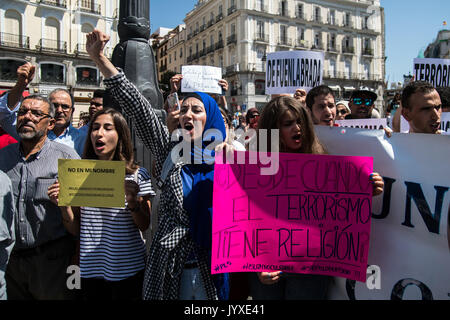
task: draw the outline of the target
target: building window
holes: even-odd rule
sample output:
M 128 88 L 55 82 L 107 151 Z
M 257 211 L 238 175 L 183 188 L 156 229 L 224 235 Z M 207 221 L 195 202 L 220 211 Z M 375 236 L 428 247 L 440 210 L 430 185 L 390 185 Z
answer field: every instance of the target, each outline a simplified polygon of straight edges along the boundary
M 22 31 L 21 24 L 22 26 L 21 20 L 22 22 L 21 16 L 17 11 L 13 10 L 7 10 L 5 14 L 5 18 L 4 22 L 5 32 L 9 34 L 18 35 L 16 36 L 22 35 Z
M 98 72 L 96 68 L 86 67 L 78 67 L 76 68 L 77 78 L 76 83 L 80 85 L 92 85 L 96 86 L 99 85 L 98 76 Z
M 321 20 L 321 11 L 320 7 L 315 7 L 314 14 L 314 21 L 320 22 Z
M 297 8 L 296 14 L 297 18 L 304 19 L 304 6 L 303 4 L 299 4 L 298 3 Z
M 328 20 L 329 24 L 334 25 L 335 25 L 335 10 L 330 10 L 329 12 L 329 16 Z
M 344 26 L 346 27 L 350 27 L 351 22 L 351 18 L 350 13 L 345 13 L 344 18 Z
M 300 41 L 304 41 L 304 29 L 302 27 L 298 27 L 297 30 L 297 39 Z
M 17 81 L 17 71 L 18 67 L 19 67 L 25 63 L 26 62 L 21 60 L 7 59 L 0 59 L 0 79 L 6 81 L 13 81 L 13 82 Z
M 40 66 L 41 75 L 40 79 L 42 83 L 59 84 L 64 84 L 65 82 L 64 70 L 64 66 L 50 63 L 41 63 Z
M 258 95 L 265 95 L 265 80 L 264 80 L 259 79 L 255 80 L 255 94 Z

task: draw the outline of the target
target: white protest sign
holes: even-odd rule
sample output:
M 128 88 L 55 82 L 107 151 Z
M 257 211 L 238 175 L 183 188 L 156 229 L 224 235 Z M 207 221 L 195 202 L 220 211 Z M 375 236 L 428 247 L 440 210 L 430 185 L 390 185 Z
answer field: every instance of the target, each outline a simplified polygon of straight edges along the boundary
M 433 86 L 438 87 L 446 87 L 450 86 L 450 59 L 438 59 L 422 58 L 414 59 L 413 66 L 414 73 L 416 81 L 425 81 L 430 82 Z
M 336 277 L 330 291 L 329 299 L 384 300 L 415 300 L 419 299 L 450 300 L 450 230 L 448 225 L 450 210 L 450 172 L 442 159 L 450 159 L 449 136 L 426 134 L 409 134 L 393 133 L 391 138 L 386 138 L 384 132 L 349 128 L 344 132 L 338 128 L 315 126 L 315 130 L 331 155 L 372 156 L 374 160 L 374 170 L 383 176 L 385 185 L 383 194 L 373 198 L 371 231 L 368 264 L 379 267 L 378 279 L 379 287 L 369 285 L 374 279 L 369 274 L 367 284 Z
M 266 94 L 281 94 L 285 93 L 294 94 L 296 89 L 301 88 L 307 90 L 322 84 L 323 69 L 324 63 L 324 52 L 306 51 L 284 51 L 280 52 L 275 52 L 267 54 L 266 71 Z
M 450 133 L 450 112 L 445 112 L 441 114 L 441 125 L 440 129 L 443 131 L 447 133 Z
M 359 128 L 375 130 L 383 129 L 383 128 L 387 127 L 387 119 L 385 118 L 371 118 L 369 119 L 360 119 L 340 120 L 336 120 L 335 123 L 340 127 Z
M 193 92 L 197 91 L 210 93 L 222 94 L 222 89 L 218 82 L 222 77 L 222 69 L 217 67 L 192 65 L 188 66 L 182 66 L 182 72 L 183 78 L 181 82 L 181 92 Z

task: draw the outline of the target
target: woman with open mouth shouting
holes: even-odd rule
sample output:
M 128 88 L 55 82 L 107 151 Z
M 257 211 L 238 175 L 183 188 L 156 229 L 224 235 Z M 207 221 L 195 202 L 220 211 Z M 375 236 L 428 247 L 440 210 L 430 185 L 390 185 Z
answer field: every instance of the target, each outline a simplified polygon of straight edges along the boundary
M 220 133 L 213 142 L 222 142 L 226 135 L 224 123 L 216 102 L 209 95 L 199 92 L 184 96 L 179 115 L 179 126 L 183 129 L 183 135 L 191 137 L 190 155 L 183 154 L 183 158 L 177 158 L 172 151 L 179 141 L 172 141 L 167 127 L 154 111 L 153 107 L 128 79 L 120 69 L 116 69 L 102 52 L 110 37 L 97 30 L 87 35 L 86 50 L 105 78 L 104 83 L 123 110 L 133 121 L 138 136 L 150 150 L 155 161 L 155 172 L 161 192 L 158 215 L 158 229 L 152 240 L 147 262 L 142 296 L 144 300 L 207 299 L 227 299 L 229 290 L 228 283 L 228 275 L 211 275 L 210 267 L 212 219 L 212 205 L 214 166 L 206 162 L 203 155 L 212 141 L 203 140 L 204 132 L 210 129 Z M 210 157 L 214 157 L 214 148 L 208 152 Z M 187 165 L 185 158 L 192 161 Z
M 327 154 L 327 152 L 320 142 L 315 133 L 311 114 L 306 108 L 302 106 L 300 101 L 287 96 L 281 96 L 271 100 L 263 109 L 258 125 L 258 130 L 264 129 L 269 130 L 279 130 L 279 152 L 294 153 L 321 154 Z M 254 300 L 322 300 L 327 298 L 327 294 L 328 286 L 332 278 L 328 276 L 303 274 L 291 274 L 279 271 L 275 272 L 261 272 L 250 274 L 250 281 L 251 293 Z M 384 186 L 383 178 L 377 173 L 372 173 L 371 179 L 373 186 L 373 196 L 378 195 L 382 193 Z M 272 137 L 269 131 L 266 137 Z M 269 140 L 267 146 L 271 145 Z
M 120 113 L 113 109 L 102 109 L 95 114 L 90 122 L 83 158 L 87 159 L 111 161 L 125 161 L 125 208 L 69 207 L 61 207 L 64 225 L 72 234 L 80 236 L 80 260 L 81 292 L 82 298 L 86 300 L 140 300 L 145 264 L 145 245 L 140 233 L 145 231 L 149 227 L 151 210 L 150 197 L 155 195 L 151 183 L 150 176 L 147 170 L 135 164 L 130 132 L 126 121 Z M 48 188 L 48 196 L 57 205 L 60 186 L 58 181 Z

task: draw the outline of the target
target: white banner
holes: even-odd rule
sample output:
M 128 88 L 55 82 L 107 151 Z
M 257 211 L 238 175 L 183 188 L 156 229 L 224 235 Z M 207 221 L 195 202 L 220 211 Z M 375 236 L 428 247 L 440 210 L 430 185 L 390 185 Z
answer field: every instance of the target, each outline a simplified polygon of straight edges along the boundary
M 324 52 L 308 51 L 280 51 L 267 54 L 266 71 L 266 94 L 281 94 L 285 93 L 294 94 L 296 89 L 301 88 L 307 90 L 322 84 L 322 80 L 324 61 Z
M 446 87 L 450 86 L 450 59 L 440 59 L 420 58 L 416 58 L 413 62 L 413 68 L 416 81 L 425 81 L 430 82 L 433 86 L 438 87 Z
M 385 118 L 371 118 L 369 119 L 360 119 L 340 120 L 336 120 L 335 123 L 341 127 L 358 128 L 374 130 L 383 130 L 386 126 L 387 128 L 387 119 Z
M 183 78 L 181 82 L 181 92 L 193 92 L 197 91 L 210 93 L 222 94 L 222 89 L 218 82 L 222 77 L 222 69 L 217 67 L 205 66 L 187 65 L 189 66 L 182 66 L 182 72 Z
M 374 266 L 375 273 L 368 276 L 367 283 L 356 282 L 336 277 L 330 292 L 330 299 L 382 300 L 399 299 L 405 300 L 420 299 L 448 300 L 450 291 L 450 232 L 449 228 L 450 200 L 450 171 L 446 160 L 450 158 L 450 137 L 442 135 L 393 133 L 392 138 L 387 138 L 383 131 L 372 131 L 349 128 L 345 130 L 315 125 L 316 131 L 331 155 L 373 156 L 374 161 L 374 170 L 384 177 L 385 185 L 384 193 L 374 198 L 368 264 Z

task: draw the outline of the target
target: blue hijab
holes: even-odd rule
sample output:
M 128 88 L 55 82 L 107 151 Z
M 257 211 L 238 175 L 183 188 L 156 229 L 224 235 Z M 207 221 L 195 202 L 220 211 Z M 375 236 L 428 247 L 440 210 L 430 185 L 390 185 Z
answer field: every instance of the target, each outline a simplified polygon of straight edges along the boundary
M 214 151 L 209 152 L 206 147 L 221 137 L 211 137 L 207 139 L 212 141 L 205 141 L 203 136 L 201 150 L 195 146 L 191 146 L 191 157 L 192 163 L 194 159 L 202 159 L 202 164 L 190 164 L 183 166 L 181 173 L 181 177 L 183 182 L 183 191 L 184 197 L 183 206 L 189 214 L 190 230 L 190 234 L 194 242 L 211 256 L 212 236 L 212 208 L 213 194 L 214 164 L 206 164 L 204 157 L 199 158 L 206 153 L 208 157 L 215 157 Z M 210 129 L 216 129 L 220 131 L 222 135 L 221 143 L 226 137 L 226 131 L 223 118 L 217 104 L 213 98 L 207 94 L 199 92 L 185 96 L 183 100 L 194 97 L 202 101 L 204 105 L 207 117 L 203 133 Z M 227 299 L 229 290 L 228 281 L 228 274 L 224 275 L 214 275 L 213 280 L 218 293 L 219 299 Z

